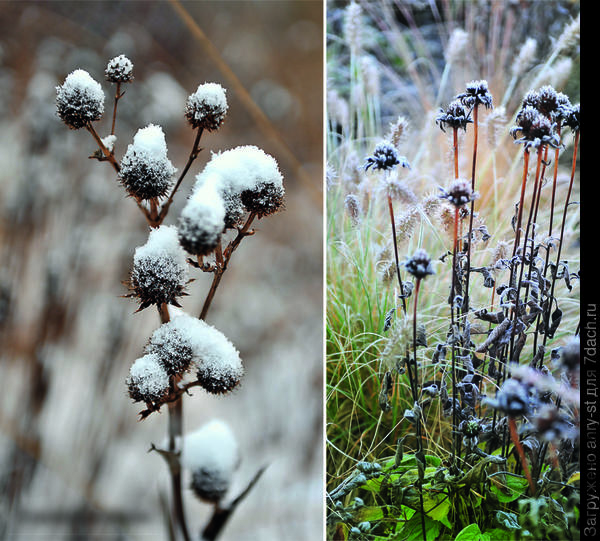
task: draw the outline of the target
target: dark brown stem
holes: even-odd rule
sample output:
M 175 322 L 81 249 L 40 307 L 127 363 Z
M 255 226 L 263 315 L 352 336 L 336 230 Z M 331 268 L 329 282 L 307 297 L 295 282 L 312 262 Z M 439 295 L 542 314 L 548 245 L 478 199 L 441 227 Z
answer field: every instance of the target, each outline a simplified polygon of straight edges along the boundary
M 406 315 L 407 308 L 404 293 L 403 283 L 401 277 L 397 243 L 395 221 L 392 200 L 389 190 L 387 196 L 392 232 L 392 236 L 394 251 L 395 260 L 397 275 L 398 280 L 400 289 L 400 294 L 402 303 L 403 311 Z
M 454 176 L 455 180 L 457 180 L 459 176 L 458 159 L 458 128 L 453 128 L 453 144 L 454 166 Z
M 243 238 L 252 234 L 252 233 L 249 229 L 256 215 L 253 211 L 249 215 L 243 227 L 238 230 L 238 234 L 230 243 L 222 254 L 222 263 L 216 267 L 214 277 L 211 286 L 204 303 L 199 318 L 205 320 L 211 304 L 222 277 L 226 270 L 230 259 L 233 253 L 237 248 L 243 239 Z
M 120 93 L 121 82 L 120 81 L 116 83 L 116 89 L 114 103 L 113 114 L 112 118 L 111 135 L 114 135 L 115 131 L 116 120 L 117 112 L 117 107 L 119 99 L 125 94 Z
M 163 206 L 158 216 L 159 223 L 162 223 L 167 214 L 175 195 L 192 164 L 197 157 L 201 149 L 199 147 L 200 142 L 203 132 L 203 128 L 198 128 L 196 134 L 192 149 L 189 156 L 188 160 L 177 181 L 168 199 Z
M 525 475 L 528 481 L 531 495 L 534 496 L 536 491 L 535 490 L 535 485 L 533 481 L 523 448 L 519 440 L 516 424 L 515 418 L 509 416 L 508 421 L 510 432 L 511 438 L 519 456 Z

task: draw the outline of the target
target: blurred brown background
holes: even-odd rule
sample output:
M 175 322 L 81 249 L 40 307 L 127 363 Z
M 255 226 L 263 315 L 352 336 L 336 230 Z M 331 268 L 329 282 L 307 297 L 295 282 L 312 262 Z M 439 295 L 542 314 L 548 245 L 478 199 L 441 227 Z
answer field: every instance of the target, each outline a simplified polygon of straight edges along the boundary
M 17 539 L 166 539 L 159 498 L 169 497 L 167 469 L 159 455 L 147 452 L 151 443 L 161 444 L 166 436 L 167 412 L 137 422 L 140 405 L 131 403 L 124 380 L 159 320 L 153 309 L 134 314 L 136 302 L 122 297 L 135 246 L 143 245 L 148 233 L 142 215 L 117 182 L 110 165 L 87 159 L 95 146 L 86 130 L 69 131 L 55 115 L 55 89 L 73 69 L 83 68 L 102 84 L 106 94 L 105 117 L 97 126 L 101 136 L 109 133 L 114 89 L 103 79 L 107 60 L 123 52 L 133 61 L 135 79 L 119 104 L 116 153 L 120 159 L 137 129 L 153 122 L 164 127 L 171 161 L 181 170 L 194 138 L 182 114 L 186 97 L 202 82 L 220 82 L 228 91 L 229 115 L 220 132 L 203 136 L 203 151 L 193 165 L 165 223 L 173 224 L 194 178 L 213 152 L 244 144 L 257 145 L 278 159 L 286 184 L 286 211 L 256 223 L 257 235 L 244 241 L 233 258 L 207 320 L 224 332 L 239 349 L 247 371 L 241 387 L 228 397 L 211 397 L 198 390 L 184 400 L 185 429 L 189 431 L 216 417 L 226 420 L 237 432 L 243 459 L 230 495 L 236 495 L 262 464 L 270 466 L 227 525 L 223 539 L 318 539 L 322 532 L 322 26 L 323 4 L 319 1 L 165 2 L 1 2 L 0 12 L 0 538 Z M 192 270 L 193 283 L 182 304 L 187 312 L 198 314 L 211 278 Z M 185 500 L 191 530 L 197 534 L 211 510 L 194 499 L 186 481 Z

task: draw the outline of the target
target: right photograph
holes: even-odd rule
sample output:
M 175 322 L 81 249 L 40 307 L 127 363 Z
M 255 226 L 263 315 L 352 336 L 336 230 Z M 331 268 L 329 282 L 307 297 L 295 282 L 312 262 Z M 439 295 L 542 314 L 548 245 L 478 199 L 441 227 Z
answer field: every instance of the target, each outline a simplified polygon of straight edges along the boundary
M 326 21 L 326 315 L 325 413 L 326 417 L 326 540 L 466 541 L 579 539 L 580 487 L 580 1 L 381 1 L 328 1 Z

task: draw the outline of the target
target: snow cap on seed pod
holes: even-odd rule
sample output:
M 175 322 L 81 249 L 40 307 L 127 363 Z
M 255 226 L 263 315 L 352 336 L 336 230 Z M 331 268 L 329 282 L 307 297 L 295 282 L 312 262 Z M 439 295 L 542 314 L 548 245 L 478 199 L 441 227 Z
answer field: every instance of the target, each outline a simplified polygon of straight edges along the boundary
M 178 307 L 177 297 L 184 295 L 184 288 L 188 280 L 188 269 L 185 252 L 179 243 L 176 227 L 163 225 L 158 228 L 151 230 L 147 243 L 135 249 L 130 279 L 131 296 L 137 297 L 140 302 L 139 311 L 153 304 L 172 304 Z
M 130 369 L 130 374 L 126 381 L 128 388 L 130 397 L 137 402 L 153 403 L 161 400 L 169 392 L 169 377 L 162 365 L 158 356 L 152 353 L 148 353 L 134 362 Z
M 458 129 L 461 128 L 466 131 L 467 124 L 473 122 L 470 116 L 470 111 L 463 105 L 459 99 L 454 99 L 448 106 L 446 110 L 440 109 L 440 114 L 435 121 L 444 132 L 446 127 L 450 127 L 454 129 Z
M 488 87 L 488 84 L 486 80 L 476 80 L 467 83 L 465 92 L 456 96 L 465 107 L 470 108 L 480 104 L 484 106 L 488 109 L 493 108 L 493 99 Z
M 129 146 L 122 160 L 119 177 L 129 194 L 139 199 L 146 200 L 164 196 L 172 184 L 172 178 L 177 170 L 168 158 L 165 136 L 161 127 L 150 123 L 147 127 L 138 130 L 133 141 Z
M 499 410 L 512 417 L 516 417 L 520 415 L 524 415 L 528 413 L 530 409 L 530 404 L 531 400 L 530 395 L 531 386 L 512 378 L 505 381 L 502 386 L 497 392 L 495 400 L 488 398 L 483 401 L 494 408 Z
M 440 198 L 446 199 L 456 207 L 461 207 L 477 198 L 478 194 L 472 190 L 470 182 L 463 179 L 457 179 L 452 182 L 447 190 L 440 187 L 441 192 Z
M 194 359 L 196 374 L 201 386 L 208 392 L 212 394 L 224 394 L 233 390 L 239 383 L 244 373 L 243 365 L 237 350 L 223 333 L 201 320 L 196 320 L 200 323 L 195 331 Z
M 200 128 L 209 131 L 216 131 L 224 121 L 228 108 L 225 89 L 220 85 L 216 83 L 205 83 L 198 86 L 197 90 L 187 98 L 185 110 L 185 115 L 193 128 Z
M 133 63 L 124 55 L 122 54 L 113 58 L 109 61 L 105 70 L 105 76 L 107 81 L 115 83 L 127 83 L 133 81 Z
M 97 121 L 101 118 L 104 111 L 104 93 L 99 83 L 92 78 L 86 70 L 78 69 L 68 75 L 62 85 L 56 88 L 56 98 L 57 112 L 59 116 L 68 127 L 72 129 L 79 129 L 85 126 L 89 122 Z
M 406 159 L 398 154 L 395 146 L 387 142 L 384 141 L 377 144 L 373 152 L 373 155 L 366 158 L 364 169 L 367 170 L 371 167 L 376 170 L 380 170 L 389 171 L 399 164 L 403 167 L 410 167 Z
M 184 437 L 182 449 L 182 466 L 191 473 L 191 488 L 200 499 L 211 503 L 217 503 L 224 497 L 231 483 L 233 475 L 239 464 L 240 460 L 238 444 L 234 434 L 230 427 L 220 420 L 213 420 L 200 428 Z
M 244 210 L 255 213 L 260 218 L 274 213 L 282 208 L 284 201 L 283 177 L 274 158 L 256 146 L 248 145 L 238 147 L 219 153 L 213 154 L 203 171 L 197 178 L 197 183 L 214 182 L 225 203 L 225 219 L 226 227 L 232 227 L 239 222 Z
M 214 182 L 204 182 L 196 185 L 180 214 L 178 225 L 179 240 L 184 249 L 190 254 L 203 256 L 211 253 L 218 244 L 225 227 L 225 204 Z

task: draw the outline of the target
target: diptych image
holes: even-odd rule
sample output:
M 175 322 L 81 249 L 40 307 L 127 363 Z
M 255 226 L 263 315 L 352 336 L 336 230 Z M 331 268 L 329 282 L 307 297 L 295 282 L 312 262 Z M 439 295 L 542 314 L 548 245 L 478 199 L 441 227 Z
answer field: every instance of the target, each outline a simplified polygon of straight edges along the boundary
M 595 303 L 585 300 L 581 268 L 593 228 L 580 226 L 587 187 L 580 184 L 581 2 L 570 0 L 299 0 L 3 1 L 0 6 L 0 540 L 303 541 L 574 541 L 595 536 L 596 329 Z

